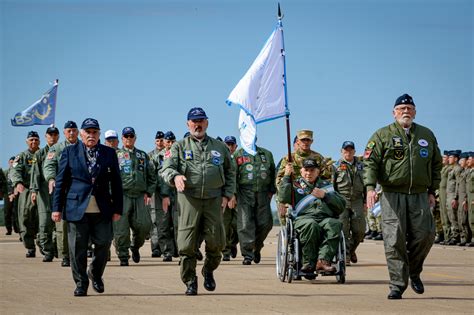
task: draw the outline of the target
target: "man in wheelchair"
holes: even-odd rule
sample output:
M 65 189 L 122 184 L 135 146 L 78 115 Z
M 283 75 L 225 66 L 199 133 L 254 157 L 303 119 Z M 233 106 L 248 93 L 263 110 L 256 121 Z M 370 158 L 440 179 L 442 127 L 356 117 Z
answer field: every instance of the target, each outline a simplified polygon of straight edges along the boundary
M 313 159 L 306 159 L 296 179 L 292 181 L 293 167 L 291 163 L 286 165 L 284 176 L 279 186 L 278 193 L 278 197 L 281 202 L 291 204 L 291 191 L 294 190 L 295 199 L 294 226 L 299 235 L 302 248 L 302 261 L 303 265 L 301 271 L 307 273 L 311 273 L 315 271 L 326 273 L 331 273 L 336 271 L 335 267 L 330 264 L 337 251 L 342 224 L 339 220 L 339 216 L 345 209 L 345 200 L 341 195 L 332 189 L 324 188 L 331 187 L 330 182 L 318 178 L 320 171 L 320 165 Z

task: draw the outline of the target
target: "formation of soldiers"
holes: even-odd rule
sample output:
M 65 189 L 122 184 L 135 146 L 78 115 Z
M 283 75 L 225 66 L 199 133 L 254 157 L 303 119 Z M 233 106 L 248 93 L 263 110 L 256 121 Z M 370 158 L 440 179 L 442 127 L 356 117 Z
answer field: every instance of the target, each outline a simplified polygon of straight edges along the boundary
M 164 162 L 171 157 L 171 149 L 176 140 L 175 133 L 158 131 L 155 137 L 155 148 L 148 153 L 135 147 L 137 135 L 133 127 L 124 127 L 121 134 L 122 147 L 119 149 L 119 134 L 112 129 L 105 132 L 105 144 L 116 149 L 120 167 L 124 194 L 124 206 L 122 219 L 114 223 L 114 245 L 121 266 L 128 266 L 130 257 L 137 264 L 140 260 L 140 249 L 149 237 L 152 257 L 163 257 L 163 262 L 170 262 L 179 255 L 178 232 L 178 212 L 177 191 L 164 180 L 162 170 Z M 36 246 L 43 256 L 43 262 L 50 262 L 56 257 L 61 258 L 61 266 L 70 266 L 67 237 L 67 225 L 63 222 L 55 224 L 51 219 L 51 195 L 54 190 L 59 161 L 64 148 L 79 141 L 77 124 L 73 121 L 67 121 L 63 128 L 64 141 L 58 142 L 60 134 L 58 128 L 51 126 L 45 132 L 46 145 L 40 149 L 40 137 L 36 131 L 29 131 L 26 138 L 27 149 L 9 160 L 9 168 L 0 174 L 7 234 L 19 233 L 26 250 L 26 257 L 36 257 Z M 273 225 L 273 219 L 270 204 L 284 175 L 288 157 L 284 156 L 276 166 L 271 152 L 259 146 L 256 147 L 257 154 L 253 156 L 239 148 L 235 136 L 226 136 L 223 141 L 230 151 L 235 172 L 235 190 L 223 213 L 223 218 L 226 241 L 222 253 L 222 261 L 237 257 L 237 247 L 239 243 L 243 266 L 259 263 L 264 242 Z M 295 138 L 292 159 L 294 173 L 299 175 L 304 159 L 314 159 L 321 166 L 320 178 L 332 181 L 335 188 L 345 199 L 346 209 L 339 217 L 346 238 L 347 254 L 347 264 L 357 263 L 356 249 L 364 238 L 379 240 L 383 238 L 380 226 L 380 214 L 365 207 L 365 191 L 362 178 L 363 158 L 355 155 L 355 143 L 346 140 L 342 145 L 340 159 L 336 162 L 312 150 L 313 134 L 312 130 L 300 130 Z M 437 205 L 433 211 L 436 221 L 436 243 L 447 245 L 474 246 L 472 233 L 474 226 L 473 152 L 453 151 L 444 151 L 441 187 L 437 193 Z M 203 240 L 199 239 L 195 249 L 196 259 L 202 260 L 203 256 L 199 249 Z M 276 197 L 278 208 L 285 207 Z

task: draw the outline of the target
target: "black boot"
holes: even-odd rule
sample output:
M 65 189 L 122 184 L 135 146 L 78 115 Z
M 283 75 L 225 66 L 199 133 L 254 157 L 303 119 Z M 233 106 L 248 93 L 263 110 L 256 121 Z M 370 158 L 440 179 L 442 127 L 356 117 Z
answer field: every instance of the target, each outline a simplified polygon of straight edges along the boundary
M 195 278 L 192 282 L 187 284 L 187 289 L 184 294 L 190 296 L 197 295 L 198 286 L 197 277 L 195 277 Z

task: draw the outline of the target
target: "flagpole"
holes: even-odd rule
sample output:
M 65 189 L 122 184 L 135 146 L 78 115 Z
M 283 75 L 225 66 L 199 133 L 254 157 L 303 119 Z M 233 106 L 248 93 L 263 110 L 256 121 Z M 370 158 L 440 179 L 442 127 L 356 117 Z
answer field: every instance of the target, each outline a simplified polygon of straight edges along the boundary
M 284 91 L 285 101 L 285 107 L 286 111 L 285 115 L 286 127 L 287 141 L 288 159 L 288 163 L 292 163 L 293 161 L 291 153 L 291 145 L 290 122 L 290 117 L 289 119 L 290 114 L 288 106 L 287 88 L 286 67 L 285 49 L 283 31 L 283 26 L 282 21 L 283 15 L 281 12 L 280 3 L 278 3 L 278 22 L 279 28 L 281 32 L 282 38 L 282 49 L 281 53 L 283 60 L 284 73 L 283 76 Z M 291 204 L 293 208 L 295 205 L 295 197 L 293 189 L 291 191 Z M 293 173 L 291 177 L 293 180 Z

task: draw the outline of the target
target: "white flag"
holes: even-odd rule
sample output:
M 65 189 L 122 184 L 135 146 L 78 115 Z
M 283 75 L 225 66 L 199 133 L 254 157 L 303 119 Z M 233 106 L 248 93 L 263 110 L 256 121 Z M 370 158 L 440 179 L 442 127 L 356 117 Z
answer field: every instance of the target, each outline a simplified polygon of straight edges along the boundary
M 256 124 L 253 118 L 249 115 L 242 109 L 240 111 L 239 121 L 240 139 L 242 148 L 248 153 L 252 155 L 256 155 Z
M 238 106 L 252 117 L 244 117 L 241 111 L 239 122 L 239 128 L 241 132 L 241 139 L 244 138 L 247 144 L 252 143 L 255 147 L 256 129 L 256 124 L 286 116 L 285 85 L 285 79 L 283 39 L 281 26 L 278 26 L 271 35 L 255 60 L 247 72 L 230 94 L 226 102 L 229 106 L 233 104 Z M 240 143 L 249 154 L 253 154 L 245 148 L 244 143 Z M 241 128 L 244 121 L 245 128 Z M 252 123 L 254 127 L 249 127 Z

